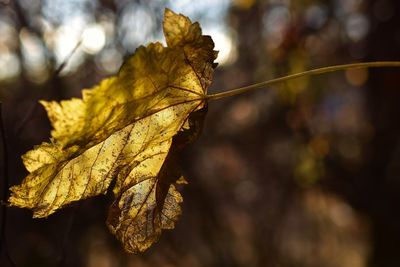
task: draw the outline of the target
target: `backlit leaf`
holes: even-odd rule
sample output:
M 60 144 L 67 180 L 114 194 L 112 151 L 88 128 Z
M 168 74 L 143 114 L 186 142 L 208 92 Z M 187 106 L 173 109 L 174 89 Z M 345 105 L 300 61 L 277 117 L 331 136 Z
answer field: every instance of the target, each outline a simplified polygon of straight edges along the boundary
M 107 223 L 110 229 L 123 244 L 124 248 L 130 252 L 143 251 L 158 239 L 162 229 L 172 229 L 180 214 L 182 198 L 175 185 L 185 182 L 177 166 L 177 157 L 182 148 L 198 136 L 205 115 L 206 105 L 205 95 L 210 84 L 217 54 L 213 49 L 214 45 L 209 36 L 203 36 L 198 23 L 193 23 L 185 16 L 176 14 L 166 9 L 164 21 L 164 32 L 168 47 L 153 42 L 145 47 L 139 47 L 133 55 L 125 61 L 118 75 L 104 80 L 92 89 L 84 90 L 82 99 L 74 99 L 58 102 L 41 102 L 46 109 L 53 128 L 51 135 L 51 141 L 37 146 L 23 156 L 24 164 L 30 173 L 19 185 L 11 187 L 10 205 L 32 209 L 34 217 L 46 217 L 61 208 L 75 201 L 106 193 L 112 180 L 116 179 L 113 191 L 116 199 L 110 208 Z

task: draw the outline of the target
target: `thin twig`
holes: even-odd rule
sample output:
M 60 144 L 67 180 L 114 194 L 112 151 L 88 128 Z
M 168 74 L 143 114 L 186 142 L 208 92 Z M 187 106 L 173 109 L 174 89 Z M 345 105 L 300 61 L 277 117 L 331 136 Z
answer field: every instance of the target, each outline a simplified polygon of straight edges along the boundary
M 69 54 L 53 73 L 54 76 L 58 76 L 60 73 L 64 68 L 66 66 L 70 59 L 82 43 L 82 39 L 80 39 L 73 49 L 71 51 Z
M 339 65 L 332 66 L 314 69 L 311 70 L 289 75 L 282 77 L 243 87 L 219 93 L 208 95 L 205 97 L 209 100 L 215 100 L 228 97 L 237 95 L 264 88 L 270 85 L 281 83 L 291 80 L 303 77 L 323 74 L 326 73 L 344 70 L 350 69 L 363 68 L 393 67 L 400 67 L 400 61 L 383 61 L 381 62 L 372 62 L 358 63 Z
M 8 149 L 7 138 L 2 113 L 2 102 L 0 102 L 0 125 L 1 139 L 3 155 L 3 169 L 2 173 L 3 179 L 3 185 L 2 196 L 1 201 L 2 199 L 2 205 L 0 205 L 1 214 L 0 229 L 0 256 L 3 252 L 9 262 L 11 266 L 15 267 L 15 265 L 9 254 L 7 246 L 6 237 L 7 210 L 7 205 L 5 204 L 8 198 L 9 176 L 8 177 L 9 172 L 8 167 Z
M 17 136 L 19 136 L 28 122 L 36 112 L 39 106 L 39 102 L 35 100 L 35 102 L 31 109 L 27 113 L 27 114 L 15 131 Z M 79 47 L 81 44 L 82 40 L 80 40 L 75 46 L 68 56 L 67 56 L 64 60 L 55 70 L 52 75 L 53 77 L 57 77 L 60 73 L 65 67 L 69 61 L 69 60 L 73 55 Z M 43 98 L 44 93 L 45 94 L 47 90 L 43 89 L 39 94 L 38 99 Z

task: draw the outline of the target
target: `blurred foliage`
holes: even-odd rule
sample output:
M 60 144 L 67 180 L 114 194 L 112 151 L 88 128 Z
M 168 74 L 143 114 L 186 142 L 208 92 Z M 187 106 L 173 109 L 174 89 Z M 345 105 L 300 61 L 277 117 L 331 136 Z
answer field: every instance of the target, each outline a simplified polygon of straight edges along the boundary
M 400 130 L 394 121 L 400 114 L 398 82 L 399 70 L 357 70 L 290 82 L 278 87 L 211 103 L 203 134 L 199 141 L 190 147 L 181 159 L 186 176 L 192 178 L 183 192 L 185 200 L 182 217 L 175 230 L 165 234 L 158 244 L 140 256 L 126 255 L 108 233 L 104 222 L 111 195 L 86 202 L 43 220 L 32 220 L 28 211 L 9 209 L 7 229 L 8 249 L 17 266 L 323 266 L 399 266 L 398 247 L 400 240 L 400 163 L 399 143 Z M 124 58 L 142 44 L 161 39 L 160 28 L 163 10 L 166 6 L 200 22 L 206 34 L 211 34 L 220 53 L 219 63 L 210 92 L 218 92 L 315 67 L 366 60 L 395 60 L 400 58 L 398 23 L 400 19 L 400 4 L 394 0 L 250 0 L 220 1 L 36 0 L 0 0 L 0 93 L 8 137 L 11 184 L 18 184 L 26 174 L 19 156 L 48 137 L 51 128 L 43 110 L 36 105 L 38 99 L 58 100 L 79 96 L 82 88 L 87 88 L 118 70 Z M 68 58 L 68 63 L 58 76 L 54 70 Z M 7 266 L 7 259 L 2 254 L 1 265 Z M 77 52 L 68 56 L 79 41 Z

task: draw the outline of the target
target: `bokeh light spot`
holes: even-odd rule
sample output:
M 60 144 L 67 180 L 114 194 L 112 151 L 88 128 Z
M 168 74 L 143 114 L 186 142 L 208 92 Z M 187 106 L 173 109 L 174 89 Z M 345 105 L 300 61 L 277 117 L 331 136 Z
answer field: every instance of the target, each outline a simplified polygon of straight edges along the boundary
M 84 30 L 82 34 L 82 49 L 87 53 L 91 54 L 95 54 L 99 52 L 104 46 L 106 42 L 106 37 L 105 32 L 102 26 L 98 24 L 93 24 L 95 25 L 91 25 Z

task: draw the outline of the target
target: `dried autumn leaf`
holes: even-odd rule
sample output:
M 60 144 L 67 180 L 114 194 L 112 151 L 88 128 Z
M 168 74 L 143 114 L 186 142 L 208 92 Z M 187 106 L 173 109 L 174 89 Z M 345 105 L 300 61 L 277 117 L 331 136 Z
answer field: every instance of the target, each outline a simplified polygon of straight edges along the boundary
M 32 209 L 34 217 L 46 217 L 61 208 L 75 201 L 106 193 L 112 180 L 117 179 L 113 189 L 115 200 L 110 209 L 107 221 L 109 228 L 123 244 L 124 248 L 129 252 L 142 252 L 158 239 L 162 229 L 172 229 L 180 214 L 182 198 L 174 185 L 185 182 L 176 165 L 176 158 L 181 148 L 196 138 L 200 130 L 206 107 L 206 91 L 211 82 L 217 52 L 213 50 L 214 45 L 210 36 L 203 36 L 198 23 L 193 23 L 185 16 L 176 14 L 166 9 L 164 21 L 164 31 L 167 48 L 158 43 L 152 43 L 145 47 L 139 47 L 133 56 L 126 60 L 118 75 L 104 80 L 97 86 L 89 90 L 83 90 L 83 98 L 57 102 L 41 102 L 46 109 L 53 127 L 51 142 L 37 146 L 23 156 L 24 164 L 30 173 L 19 185 L 11 187 L 10 205 Z

